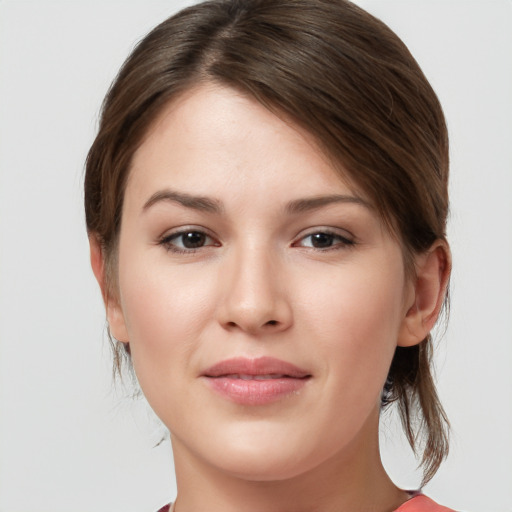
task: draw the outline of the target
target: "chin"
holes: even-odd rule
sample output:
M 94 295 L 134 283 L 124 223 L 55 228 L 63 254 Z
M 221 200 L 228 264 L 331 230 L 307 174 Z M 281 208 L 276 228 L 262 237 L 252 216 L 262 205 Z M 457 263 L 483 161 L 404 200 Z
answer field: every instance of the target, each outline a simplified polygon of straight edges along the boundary
M 207 461 L 209 465 L 215 467 L 227 475 L 249 481 L 256 481 L 265 482 L 292 479 L 319 466 L 333 456 L 332 445 L 320 442 L 317 436 L 310 436 L 308 431 L 298 432 L 291 434 L 292 430 L 283 428 L 277 425 L 260 425 L 242 429 L 227 429 L 226 435 L 217 435 L 213 432 L 206 445 L 196 447 L 196 454 L 201 454 Z
M 276 454 L 272 455 L 260 453 L 255 457 L 239 457 L 236 453 L 220 461 L 216 461 L 217 467 L 227 474 L 240 479 L 256 482 L 260 482 L 281 481 L 291 479 L 307 472 L 316 466 L 315 462 L 310 460 L 302 460 L 295 455 L 289 454 Z

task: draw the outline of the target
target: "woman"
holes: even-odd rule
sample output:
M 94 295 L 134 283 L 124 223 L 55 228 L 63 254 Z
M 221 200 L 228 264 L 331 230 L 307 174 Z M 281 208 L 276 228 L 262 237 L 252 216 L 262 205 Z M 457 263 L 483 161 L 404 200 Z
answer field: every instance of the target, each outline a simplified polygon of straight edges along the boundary
M 448 452 L 447 422 L 430 374 L 431 332 L 445 301 L 451 263 L 445 232 L 448 203 L 448 142 L 443 114 L 437 98 L 408 50 L 388 27 L 347 1 L 273 0 L 215 1 L 192 6 L 156 27 L 130 55 L 105 99 L 99 132 L 86 160 L 85 203 L 93 269 L 103 294 L 118 370 L 125 356 L 133 367 L 147 400 L 170 431 L 178 488 L 175 512 L 207 510 L 324 511 L 338 510 L 413 511 L 447 510 L 419 493 L 396 488 L 381 464 L 378 443 L 379 411 L 396 401 L 411 445 L 418 448 L 418 433 L 424 434 L 422 460 L 425 482 L 431 478 Z

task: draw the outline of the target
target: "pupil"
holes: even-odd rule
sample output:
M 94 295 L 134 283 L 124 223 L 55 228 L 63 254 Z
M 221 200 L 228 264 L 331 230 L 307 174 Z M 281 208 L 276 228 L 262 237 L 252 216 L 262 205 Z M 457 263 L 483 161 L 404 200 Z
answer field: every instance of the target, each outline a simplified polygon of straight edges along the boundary
M 319 233 L 312 235 L 312 245 L 317 248 L 324 248 L 332 246 L 333 240 L 333 236 L 329 234 L 325 233 Z
M 182 239 L 184 247 L 192 249 L 200 247 L 204 245 L 205 241 L 205 234 L 198 232 L 191 232 L 184 234 Z

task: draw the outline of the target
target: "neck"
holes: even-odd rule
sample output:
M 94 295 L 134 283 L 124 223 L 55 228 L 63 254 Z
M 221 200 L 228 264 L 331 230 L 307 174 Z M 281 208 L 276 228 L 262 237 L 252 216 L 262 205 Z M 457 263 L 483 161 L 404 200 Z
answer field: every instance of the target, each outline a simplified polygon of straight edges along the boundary
M 335 454 L 318 466 L 294 477 L 275 481 L 256 481 L 226 473 L 194 456 L 174 438 L 173 447 L 178 490 L 175 512 L 195 512 L 199 510 L 211 512 L 262 512 L 360 512 L 392 512 L 409 497 L 394 485 L 383 468 L 380 457 L 378 441 L 378 414 L 371 417 L 358 437 L 340 453 Z

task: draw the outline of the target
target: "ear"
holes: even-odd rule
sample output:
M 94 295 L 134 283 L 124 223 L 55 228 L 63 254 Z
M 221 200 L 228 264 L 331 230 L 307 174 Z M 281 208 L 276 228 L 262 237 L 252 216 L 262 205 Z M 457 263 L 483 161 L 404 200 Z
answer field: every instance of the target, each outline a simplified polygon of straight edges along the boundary
M 102 247 L 98 239 L 94 234 L 89 234 L 90 255 L 91 267 L 98 283 L 100 287 L 105 307 L 110 332 L 114 338 L 124 343 L 128 343 L 129 339 L 123 314 L 118 297 L 113 297 L 111 292 L 108 288 L 106 279 L 105 260 Z
M 398 339 L 398 345 L 404 347 L 416 345 L 425 339 L 435 325 L 443 304 L 446 295 L 451 269 L 451 256 L 448 244 L 442 240 L 437 240 L 428 251 L 417 256 L 415 260 L 415 272 L 411 285 L 411 290 L 405 318 L 403 320 Z

